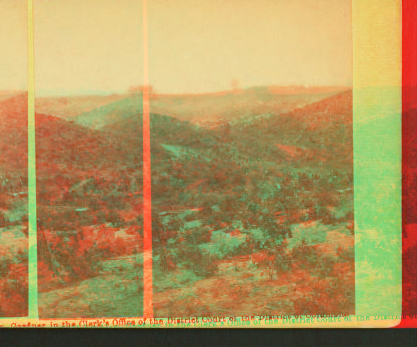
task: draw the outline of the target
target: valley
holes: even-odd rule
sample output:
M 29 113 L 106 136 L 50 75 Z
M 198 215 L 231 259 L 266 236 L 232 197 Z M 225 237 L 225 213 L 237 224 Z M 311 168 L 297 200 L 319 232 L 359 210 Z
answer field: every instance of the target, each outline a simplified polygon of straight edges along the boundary
M 354 269 L 352 92 L 348 90 L 320 90 L 293 94 L 272 88 L 256 88 L 216 95 L 154 96 L 151 101 L 151 144 L 154 313 L 156 317 L 260 314 L 349 314 L 354 312 Z M 142 212 L 142 94 L 44 100 L 36 114 L 36 133 L 39 309 L 41 317 L 80 317 L 141 316 L 143 307 Z M 26 242 L 27 214 L 23 207 L 27 201 L 27 112 L 24 95 L 0 101 L 1 116 L 8 119 L 0 123 L 1 145 L 0 171 L 13 185 L 5 186 L 2 194 L 3 214 L 8 217 L 1 229 L 0 245 Z M 7 264 L 8 282 L 26 280 Z M 21 266 L 25 265 L 24 249 L 10 261 Z

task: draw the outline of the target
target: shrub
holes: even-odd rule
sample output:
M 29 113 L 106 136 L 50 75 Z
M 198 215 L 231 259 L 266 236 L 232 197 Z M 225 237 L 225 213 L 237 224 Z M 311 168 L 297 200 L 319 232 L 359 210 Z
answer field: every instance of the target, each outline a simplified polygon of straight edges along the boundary
M 124 220 L 120 217 L 119 211 L 111 209 L 113 210 L 108 211 L 107 218 L 106 217 L 107 222 L 111 223 L 113 225 L 111 226 L 117 227 L 121 226 L 124 224 Z
M 0 315 L 4 317 L 11 317 L 26 316 L 28 307 L 28 280 L 27 276 L 28 266 L 27 262 L 19 262 L 19 258 L 6 260 L 3 256 L 0 265 Z
M 39 249 L 38 253 L 40 262 L 44 263 L 44 271 L 47 268 L 58 276 L 59 274 L 69 280 L 81 280 L 96 275 L 100 269 L 99 265 L 100 253 L 95 242 L 89 239 L 85 239 L 80 235 L 81 231 L 77 233 L 71 233 L 67 232 L 61 233 L 52 232 L 39 228 Z
M 331 224 L 332 226 L 337 220 L 332 212 L 326 207 L 319 205 L 320 206 L 316 206 L 313 211 L 313 215 L 314 219 L 321 219 L 322 223 L 327 225 Z
M 11 260 L 8 258 L 1 257 L 0 260 L 0 278 L 6 277 L 9 272 L 11 263 Z
M 8 195 L 4 193 L 0 193 L 0 208 L 3 209 L 9 209 L 10 206 L 9 195 Z
M 9 225 L 9 219 L 7 215 L 2 211 L 0 211 L 0 227 L 4 227 Z

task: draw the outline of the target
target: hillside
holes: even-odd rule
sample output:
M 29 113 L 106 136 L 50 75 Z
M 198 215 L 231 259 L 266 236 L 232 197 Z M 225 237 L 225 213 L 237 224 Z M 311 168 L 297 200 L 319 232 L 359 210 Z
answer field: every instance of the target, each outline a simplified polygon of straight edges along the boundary
M 164 143 L 203 149 L 210 148 L 216 145 L 219 140 L 215 137 L 216 133 L 207 129 L 198 127 L 191 123 L 171 117 L 159 114 L 151 113 L 150 117 L 151 121 L 150 125 L 151 133 L 151 147 L 158 146 Z M 132 149 L 138 152 L 142 150 L 143 141 L 142 132 L 142 127 L 143 119 L 142 114 L 136 114 L 131 117 L 102 127 L 101 131 L 111 138 L 118 139 L 123 143 L 122 146 L 129 153 Z
M 39 113 L 52 115 L 66 119 L 70 119 L 78 115 L 92 110 L 98 107 L 104 106 L 110 103 L 126 98 L 126 95 L 120 94 L 112 94 L 110 95 L 87 95 L 63 97 L 37 97 L 35 101 L 36 107 L 36 111 Z
M 234 92 L 227 92 L 216 94 L 196 95 L 174 96 L 168 96 L 157 98 L 151 100 L 151 108 L 152 112 L 170 115 L 174 117 L 210 127 L 216 126 L 230 122 L 243 117 L 253 116 L 263 114 L 272 114 L 277 115 L 306 105 L 315 102 L 335 93 L 334 91 L 330 91 L 322 90 L 298 93 L 296 90 L 290 90 L 285 93 L 279 93 L 273 88 L 250 88 L 250 89 Z
M 8 94 L 4 99 L 0 101 L 0 317 L 16 317 L 27 316 L 28 307 L 27 302 L 28 295 L 27 260 L 27 239 L 25 234 L 27 217 L 27 190 L 27 97 L 23 94 Z
M 165 115 L 208 127 L 215 127 L 245 117 L 266 114 L 278 115 L 323 99 L 337 92 L 333 90 L 303 90 L 303 94 L 278 94 L 274 88 L 252 88 L 236 92 L 225 92 L 213 94 L 193 95 L 156 95 L 150 99 L 150 108 L 152 113 Z M 142 112 L 142 94 L 135 94 L 102 106 L 98 104 L 95 109 L 82 113 L 70 119 L 75 123 L 92 128 L 99 129 L 106 125 L 113 124 Z
M 24 93 L 23 91 L 0 91 L 0 102 L 6 100 Z
M 103 127 L 123 120 L 124 119 L 128 119 L 142 112 L 142 94 L 136 94 L 110 103 L 106 105 L 97 107 L 90 111 L 82 113 L 70 120 L 75 123 L 87 127 L 95 129 L 99 129 Z
M 53 116 L 36 113 L 35 119 L 37 167 L 39 176 L 51 175 L 57 168 L 72 167 L 87 174 L 91 171 L 118 168 L 130 165 L 123 150 L 107 140 L 103 134 Z M 27 128 L 27 96 L 22 94 L 0 102 L 0 165 L 4 170 L 24 172 L 27 167 L 27 143 L 28 139 Z
M 353 228 L 352 159 L 352 92 L 298 95 L 273 93 L 270 89 L 255 88 L 234 94 L 153 98 L 151 102 L 165 112 L 156 113 L 157 107 L 151 107 L 152 217 L 155 311 L 157 315 L 195 314 L 203 310 L 211 314 L 239 314 L 258 308 L 262 314 L 285 309 L 312 314 L 317 308 L 314 303 L 319 299 L 328 303 L 325 313 L 351 312 L 352 296 L 342 306 L 343 292 L 339 289 L 351 286 L 354 260 L 352 249 Z M 135 308 L 124 303 L 135 294 L 140 298 L 142 294 L 140 255 L 142 248 L 142 134 L 141 95 L 137 94 L 103 105 L 67 120 L 54 115 L 36 114 L 39 274 L 42 305 L 50 305 L 65 295 L 59 310 L 40 307 L 42 313 L 57 316 L 63 311 L 72 316 L 131 312 Z M 6 164 L 19 153 L 27 142 L 27 102 L 25 96 L 0 102 L 2 140 Z M 275 305 L 278 295 L 270 289 L 272 285 L 283 290 L 297 279 L 306 292 L 312 283 L 320 288 L 312 294 L 288 295 L 282 304 Z M 111 304 L 94 295 L 94 286 L 103 287 L 108 280 L 114 293 Z M 225 283 L 223 300 L 214 306 L 212 298 L 218 296 L 218 282 Z M 261 307 L 256 303 L 257 292 L 267 297 Z M 24 171 L 27 160 L 18 158 L 15 165 Z M 236 301 L 236 291 L 245 296 L 246 301 Z M 327 294 L 334 287 L 341 293 Z M 197 303 L 194 299 L 196 291 L 201 294 Z M 248 282 L 252 285 L 243 290 L 242 286 Z M 90 298 L 87 307 L 82 298 Z
M 26 176 L 27 164 L 27 153 L 28 149 L 27 144 L 27 126 L 28 122 L 27 117 L 27 95 L 23 94 L 21 94 L 0 101 L 0 171 L 12 172 Z
M 40 114 L 36 114 L 36 147 L 38 175 L 42 176 L 51 174 L 48 169 L 53 170 L 74 170 L 90 175 L 105 170 L 111 170 L 123 167 L 129 165 L 127 158 L 123 149 L 109 141 L 103 134 L 88 128 L 80 126 L 56 117 Z
M 151 143 L 153 194 L 153 201 L 176 200 L 181 206 L 195 200 L 197 192 L 205 194 L 215 190 L 217 194 L 232 197 L 235 190 L 251 177 L 251 190 L 256 190 L 263 182 L 267 182 L 266 188 L 273 195 L 275 190 L 274 186 L 283 184 L 283 175 L 310 170 L 314 175 L 325 176 L 333 173 L 339 175 L 341 180 L 348 182 L 352 174 L 352 133 L 351 92 L 344 92 L 282 115 L 268 115 L 264 117 L 249 117 L 241 121 L 210 129 L 171 117 L 151 113 Z M 134 158 L 142 154 L 142 118 L 140 114 L 100 128 L 111 141 L 119 141 L 121 147 Z M 257 192 L 257 197 L 262 195 L 265 188 Z
M 352 166 L 352 141 L 353 137 L 352 120 L 352 92 L 346 91 L 278 116 L 266 115 L 260 118 L 247 118 L 233 124 L 224 126 L 219 128 L 223 138 L 228 138 L 236 147 L 240 151 L 254 157 L 258 157 L 268 161 L 273 160 L 304 164 L 307 162 L 328 163 L 333 160 L 333 166 L 342 165 Z M 253 146 L 254 141 L 258 144 Z

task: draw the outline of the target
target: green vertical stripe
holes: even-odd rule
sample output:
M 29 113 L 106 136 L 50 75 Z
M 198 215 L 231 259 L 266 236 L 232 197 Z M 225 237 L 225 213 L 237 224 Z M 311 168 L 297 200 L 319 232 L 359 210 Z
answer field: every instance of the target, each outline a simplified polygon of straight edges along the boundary
M 392 315 L 401 313 L 401 87 L 370 87 L 368 88 L 354 88 L 353 92 L 354 138 L 354 186 L 356 284 L 356 315 Z
M 28 306 L 29 304 L 29 318 L 38 318 L 38 297 L 37 274 L 37 217 L 36 194 L 36 160 L 35 137 L 35 109 L 34 94 L 35 90 L 34 85 L 34 69 L 33 14 L 33 0 L 28 0 L 28 204 L 29 222 L 28 245 L 29 297 Z

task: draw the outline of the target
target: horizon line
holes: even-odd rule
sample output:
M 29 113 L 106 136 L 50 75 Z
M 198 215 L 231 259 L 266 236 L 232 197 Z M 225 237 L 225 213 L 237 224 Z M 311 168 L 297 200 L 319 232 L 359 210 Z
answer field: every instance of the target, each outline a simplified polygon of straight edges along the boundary
M 318 89 L 350 89 L 354 88 L 350 85 L 297 85 L 255 85 L 246 87 L 231 89 L 225 89 L 216 91 L 198 92 L 158 92 L 157 88 L 153 94 L 155 96 L 188 96 L 211 95 L 222 95 L 250 91 L 254 89 L 259 89 L 263 88 L 288 90 L 293 89 L 309 90 Z M 95 96 L 127 95 L 142 94 L 140 90 L 132 92 L 127 88 L 124 90 L 82 90 L 78 91 L 72 90 L 41 90 L 35 91 L 35 98 L 62 97 L 72 97 Z M 27 90 L 0 90 L 0 95 L 3 93 L 27 93 Z

